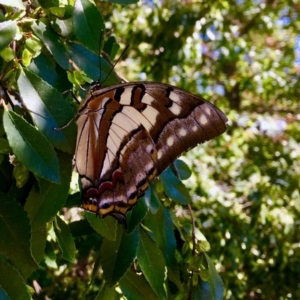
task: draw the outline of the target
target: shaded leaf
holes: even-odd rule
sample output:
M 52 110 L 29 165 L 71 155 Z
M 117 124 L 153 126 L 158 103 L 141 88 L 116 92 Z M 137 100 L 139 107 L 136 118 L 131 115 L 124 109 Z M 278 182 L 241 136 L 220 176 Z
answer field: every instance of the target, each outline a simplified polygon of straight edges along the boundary
M 64 70 L 68 70 L 69 68 L 69 58 L 68 56 L 64 45 L 59 38 L 59 36 L 47 25 L 42 22 L 37 22 L 39 23 L 34 23 L 31 27 L 34 32 L 39 39 L 41 40 L 57 62 Z
M 100 291 L 96 297 L 95 300 L 118 300 L 119 298 L 119 296 L 117 292 L 116 293 L 116 288 L 114 287 L 115 286 L 111 287 L 107 284 L 105 284 Z
M 190 169 L 189 167 L 183 160 L 177 159 L 174 163 L 179 174 L 181 180 L 184 180 L 188 179 L 191 175 L 192 174 Z
M 127 233 L 130 234 L 142 221 L 145 217 L 149 209 L 148 205 L 147 207 L 147 202 L 145 199 L 148 195 L 149 197 L 149 189 L 148 189 L 144 196 L 140 200 L 139 198 L 138 202 L 131 211 L 127 213 L 126 217 L 127 229 Z
M 213 263 L 207 254 L 205 252 L 203 253 L 207 263 L 209 274 L 209 278 L 208 282 L 202 281 L 201 284 L 201 299 L 222 300 L 224 295 L 224 286 L 222 281 L 221 278 L 217 272 Z
M 32 254 L 34 258 L 37 263 L 40 263 L 44 257 L 44 253 L 46 244 L 47 234 L 48 233 L 47 230 L 46 224 L 43 226 L 41 226 L 37 228 L 34 227 L 31 232 L 31 248 Z
M 28 66 L 28 70 L 35 74 L 50 85 L 62 93 L 67 91 L 72 88 L 72 84 L 68 80 L 66 72 L 56 64 L 54 62 L 51 58 L 42 52 L 36 57 L 32 60 L 30 65 Z
M 72 263 L 74 262 L 76 249 L 73 237 L 71 234 L 69 226 L 59 217 L 57 216 L 56 218 L 57 224 L 59 228 L 55 227 L 54 227 L 59 246 L 62 251 L 62 258 Z
M 17 270 L 11 265 L 1 257 L 0 258 L 0 289 L 2 288 L 3 289 L 1 293 L 0 292 L 1 299 L 7 299 L 6 298 L 2 298 L 2 293 L 6 294 L 9 298 L 9 299 L 28 300 L 32 299 L 27 289 L 26 283 Z
M 152 214 L 155 214 L 159 208 L 161 204 L 161 201 L 160 201 L 156 191 L 155 184 L 156 183 L 152 182 L 149 189 L 150 191 L 150 200 L 149 207 Z
M 162 205 L 156 214 L 148 214 L 144 222 L 145 226 L 151 230 L 149 234 L 155 242 L 160 249 L 164 256 L 166 264 L 168 268 L 168 276 L 170 280 L 176 284 L 179 289 L 182 289 L 182 285 L 180 279 L 179 271 L 176 259 L 175 260 L 176 242 L 172 220 L 169 213 L 168 209 L 163 206 Z
M 71 233 L 74 238 L 86 235 L 95 234 L 95 232 L 88 221 L 84 219 L 82 219 L 80 220 L 71 222 L 69 225 L 71 232 Z
M 104 239 L 100 250 L 101 260 L 101 264 L 103 268 L 103 276 L 109 285 L 111 286 L 117 283 L 124 275 L 130 266 L 133 262 L 136 255 L 137 250 L 139 241 L 139 233 L 137 229 L 130 235 L 126 234 L 122 226 L 118 225 L 117 235 L 115 241 L 111 241 L 107 239 Z
M 104 46 L 103 47 L 103 51 L 107 54 L 108 54 L 111 60 L 113 60 L 115 57 L 117 53 L 120 48 L 119 44 L 117 42 L 115 37 L 114 36 L 110 36 L 105 42 Z
M 39 227 L 44 227 L 46 223 L 50 221 L 57 213 L 63 206 L 66 200 L 69 190 L 69 184 L 71 179 L 72 167 L 72 157 L 64 153 L 60 152 L 58 154 L 62 172 L 61 173 L 61 184 L 54 184 L 49 182 L 42 179 L 39 180 L 39 186 L 34 186 L 30 193 L 25 205 L 25 208 L 28 213 L 32 226 L 33 230 L 39 229 Z
M 8 257 L 23 276 L 26 277 L 39 267 L 31 255 L 31 229 L 30 222 L 26 213 L 21 205 L 13 199 L 9 198 L 5 195 L 1 193 L 0 210 L 0 253 Z
M 38 176 L 53 182 L 58 182 L 60 181 L 58 160 L 55 152 L 52 146 L 46 138 L 37 130 L 18 115 L 12 111 L 4 112 L 4 126 L 9 143 L 14 153 L 24 166 Z
M 85 214 L 87 219 L 94 230 L 102 236 L 110 240 L 116 240 L 117 222 L 114 218 L 110 217 L 105 218 L 101 218 L 95 214 L 87 211 L 85 211 Z
M 165 266 L 165 262 L 162 254 L 155 242 L 153 241 L 145 231 L 141 229 L 140 232 L 140 241 L 137 255 L 139 264 L 142 271 L 145 277 L 157 295 L 159 299 L 166 299 L 164 288 Z
M 120 286 L 123 293 L 128 299 L 135 300 L 143 299 L 148 300 L 157 300 L 157 296 L 143 275 L 138 275 L 130 270 L 125 274 L 125 275 L 120 281 Z
M 90 51 L 86 48 L 78 44 L 70 43 L 68 51 L 70 56 L 81 69 L 91 78 L 95 81 L 103 82 L 104 86 L 116 84 L 120 82 L 119 78 L 113 70 L 108 78 L 107 75 L 112 69 L 112 67 L 107 61 Z
M 161 182 L 165 192 L 168 197 L 174 201 L 180 204 L 188 204 L 191 202 L 191 198 L 189 192 L 183 183 L 177 178 L 171 168 L 172 167 L 168 167 L 160 176 Z

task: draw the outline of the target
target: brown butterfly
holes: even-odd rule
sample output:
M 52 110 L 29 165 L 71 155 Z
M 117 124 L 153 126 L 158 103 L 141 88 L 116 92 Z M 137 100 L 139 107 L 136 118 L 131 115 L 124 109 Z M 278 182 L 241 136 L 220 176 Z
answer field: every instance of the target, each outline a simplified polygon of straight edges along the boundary
M 172 163 L 183 152 L 220 135 L 226 130 L 227 116 L 216 107 L 202 98 L 183 90 L 167 84 L 147 82 L 139 82 L 135 83 L 125 83 L 103 88 L 98 85 L 93 86 L 80 106 L 77 119 L 78 131 L 75 158 L 76 167 L 81 179 L 82 187 L 82 205 L 84 209 L 103 216 L 111 215 L 121 222 L 125 220 L 125 215 L 137 202 L 146 190 L 150 182 Z

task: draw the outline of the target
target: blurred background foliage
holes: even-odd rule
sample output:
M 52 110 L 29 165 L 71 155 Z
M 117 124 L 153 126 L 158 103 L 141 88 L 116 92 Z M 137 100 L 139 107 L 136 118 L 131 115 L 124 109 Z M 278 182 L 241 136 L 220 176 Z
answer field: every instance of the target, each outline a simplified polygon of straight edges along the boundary
M 151 1 L 147 0 L 128 6 L 96 1 L 96 4 L 103 17 L 108 34 L 115 36 L 122 49 L 130 45 L 115 69 L 129 81 L 153 81 L 169 83 L 203 96 L 224 111 L 230 120 L 227 132 L 220 137 L 188 152 L 183 158 L 193 171 L 192 177 L 185 182 L 190 189 L 193 200 L 192 207 L 197 226 L 210 244 L 209 254 L 223 280 L 225 289 L 224 299 L 300 299 L 300 236 L 299 223 L 300 203 L 299 188 L 300 160 L 299 105 L 300 39 L 299 35 L 300 21 L 299 15 L 300 5 L 297 1 L 228 1 Z M 76 243 L 77 254 L 76 264 L 66 263 L 66 259 L 54 246 L 55 234 L 51 228 L 48 235 L 44 258 L 39 269 L 31 275 L 30 281 L 39 293 L 38 299 L 50 298 L 55 299 L 60 295 L 65 299 L 83 299 L 90 275 L 97 252 L 90 253 L 92 248 L 103 243 L 103 238 L 94 232 L 87 221 L 74 219 L 74 210 L 63 209 L 65 221 L 73 218 L 70 228 Z M 64 1 L 40 1 L 55 29 L 59 28 L 64 39 L 68 40 L 70 27 L 65 19 L 59 20 L 60 10 L 56 7 L 65 5 Z M 191 227 L 191 217 L 186 207 L 177 206 L 175 212 L 179 226 L 185 230 Z M 97 294 L 102 283 L 96 276 L 89 293 L 89 300 L 98 295 L 98 299 L 109 299 L 110 289 Z M 28 48 L 41 48 L 41 42 L 27 36 L 33 45 L 27 45 L 21 60 L 31 62 Z M 62 92 L 71 87 L 65 76 L 56 80 L 56 88 Z M 19 24 L 26 32 L 31 30 L 24 19 Z M 79 202 L 79 194 L 69 196 L 69 201 Z M 37 8 L 33 13 L 37 20 L 42 13 L 35 2 Z M 42 67 L 47 55 L 34 62 Z M 42 68 L 43 78 L 52 73 Z M 90 231 L 91 235 L 81 236 L 80 232 Z M 1 149 L 6 147 L 5 154 L 10 151 L 7 142 Z M 53 65 L 60 72 L 64 66 Z M 32 181 L 33 176 L 27 174 L 26 180 Z M 7 58 L 10 53 L 0 53 Z M 15 166 L 20 165 L 16 159 Z M 37 197 L 34 192 L 32 198 Z
M 230 120 L 228 131 L 221 137 L 186 153 L 186 161 L 193 169 L 193 177 L 186 183 L 192 189 L 194 213 L 199 227 L 212 246 L 209 255 L 213 257 L 225 285 L 226 299 L 300 299 L 300 232 L 299 228 L 300 216 L 299 176 L 300 172 L 299 96 L 300 92 L 299 74 L 300 70 L 299 3 L 292 1 L 174 1 L 145 1 L 126 9 L 99 3 L 100 10 L 121 44 L 131 46 L 116 69 L 130 81 L 146 80 L 167 82 L 202 95 L 206 99 L 218 105 L 228 116 Z M 189 214 L 183 209 L 178 209 L 177 216 L 189 223 Z

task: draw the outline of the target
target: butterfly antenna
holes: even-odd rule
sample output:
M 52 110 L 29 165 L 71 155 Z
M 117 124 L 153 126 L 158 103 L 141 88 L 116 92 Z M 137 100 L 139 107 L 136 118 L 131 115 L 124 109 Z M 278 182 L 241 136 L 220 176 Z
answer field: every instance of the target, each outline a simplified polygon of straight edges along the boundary
M 102 84 L 106 81 L 111 74 L 115 67 L 122 57 L 129 47 L 129 45 L 127 45 L 124 50 L 123 50 L 121 54 L 118 58 L 114 64 L 112 64 L 112 68 L 111 69 L 103 81 Z

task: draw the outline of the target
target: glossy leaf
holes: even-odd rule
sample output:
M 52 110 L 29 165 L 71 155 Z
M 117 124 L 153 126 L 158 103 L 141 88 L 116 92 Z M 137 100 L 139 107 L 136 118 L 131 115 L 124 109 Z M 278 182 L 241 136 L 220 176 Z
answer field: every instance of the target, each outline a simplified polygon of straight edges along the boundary
M 53 63 L 53 60 L 44 53 L 40 53 L 40 55 L 34 58 L 28 68 L 28 70 L 35 74 L 48 84 L 62 93 L 72 89 L 72 84 L 67 80 L 67 75 L 63 69 Z M 60 105 L 64 105 L 61 101 Z
M 35 123 L 39 129 L 55 147 L 71 154 L 74 152 L 75 144 L 75 122 L 73 122 L 66 128 L 62 130 L 54 130 L 54 128 L 59 128 L 67 124 L 74 116 L 74 111 L 68 103 L 57 90 L 44 81 L 39 77 L 33 73 L 25 69 L 18 79 L 18 85 L 22 99 L 26 105 Z
M 14 38 L 17 32 L 18 28 L 16 22 L 9 20 L 10 21 L 1 22 L 0 25 L 0 52 L 4 50 Z
M 50 52 L 53 56 L 57 62 L 64 70 L 68 70 L 69 68 L 69 58 L 67 55 L 66 50 L 64 45 L 52 29 L 47 25 L 42 22 L 38 22 L 40 23 L 34 23 L 31 28 L 39 39 L 43 42 L 46 47 Z
M 55 152 L 52 146 L 44 136 L 31 125 L 15 113 L 12 111 L 4 112 L 4 126 L 9 143 L 14 153 L 26 168 L 38 176 L 57 183 L 60 181 L 58 160 Z
M 68 47 L 69 54 L 78 66 L 91 78 L 95 81 L 101 82 L 104 86 L 111 85 L 119 83 L 119 79 L 115 72 L 111 72 L 112 66 L 105 60 L 92 52 L 86 48 L 78 44 L 72 43 Z M 110 71 L 111 73 L 109 77 L 107 76 Z
M 99 11 L 95 5 L 91 1 L 85 0 L 76 0 L 75 2 L 73 14 L 74 18 L 73 19 L 75 34 L 78 40 L 84 45 L 95 53 L 98 54 L 100 50 L 100 46 L 101 30 L 105 29 L 104 21 Z

